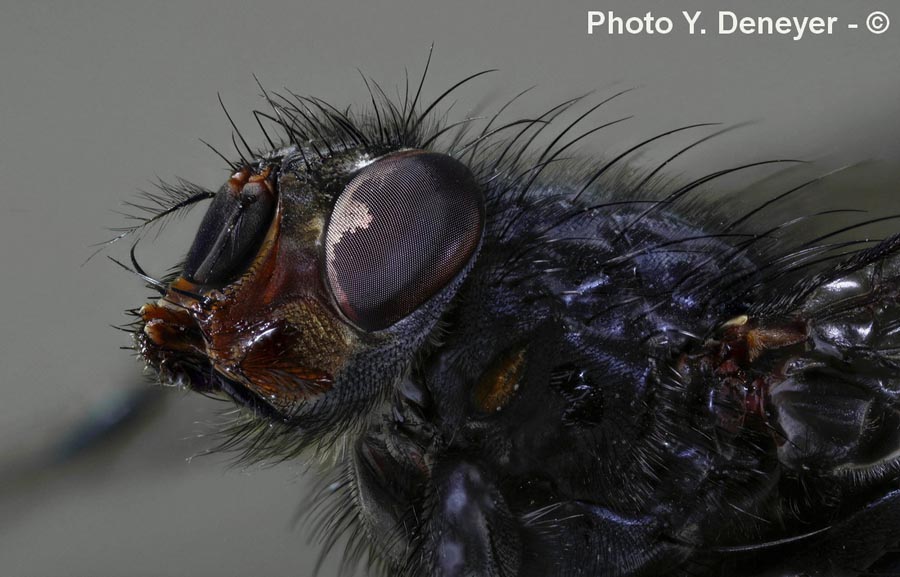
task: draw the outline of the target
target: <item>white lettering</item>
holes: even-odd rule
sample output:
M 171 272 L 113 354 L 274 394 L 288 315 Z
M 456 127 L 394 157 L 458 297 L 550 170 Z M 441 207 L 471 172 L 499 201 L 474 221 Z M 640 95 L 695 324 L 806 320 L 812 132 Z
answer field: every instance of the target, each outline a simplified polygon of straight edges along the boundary
M 688 24 L 689 28 L 689 34 L 695 34 L 695 26 L 702 12 L 703 11 L 697 11 L 693 14 L 693 18 L 687 11 L 681 11 Z
M 665 35 L 671 32 L 673 27 L 673 23 L 671 19 L 667 17 L 661 17 L 656 20 L 655 25 L 656 31 L 661 34 Z
M 779 17 L 775 18 L 766 16 L 738 18 L 734 12 L 728 11 L 719 11 L 719 33 L 725 35 L 739 32 L 746 35 L 779 35 L 790 36 L 795 41 L 801 40 L 807 33 L 815 35 L 826 34 L 833 34 L 835 22 L 839 21 L 837 17 Z
M 737 17 L 734 12 L 726 11 L 719 11 L 719 34 L 733 34 L 737 28 Z M 731 23 L 730 28 L 726 28 L 726 19 L 730 19 Z
M 631 35 L 646 34 L 668 34 L 674 29 L 673 21 L 667 17 L 656 17 L 649 11 L 643 17 L 635 16 L 624 18 L 617 15 L 612 11 L 603 12 L 597 11 L 588 11 L 588 33 L 592 34 L 605 25 L 606 30 L 609 35 L 621 35 L 626 33 Z
M 605 19 L 605 13 L 598 11 L 588 11 L 588 35 L 593 34 L 594 27 L 600 26 L 604 23 Z
M 630 17 L 625 21 L 626 30 L 631 34 L 637 34 L 641 33 L 644 29 L 644 24 L 640 18 L 636 17 Z

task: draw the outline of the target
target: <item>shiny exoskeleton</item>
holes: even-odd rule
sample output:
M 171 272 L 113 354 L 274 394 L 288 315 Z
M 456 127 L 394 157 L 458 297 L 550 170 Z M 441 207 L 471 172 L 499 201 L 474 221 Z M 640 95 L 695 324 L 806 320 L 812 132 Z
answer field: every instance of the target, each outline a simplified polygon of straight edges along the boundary
M 534 138 L 575 100 L 528 120 L 502 123 L 494 117 L 478 131 L 455 133 L 432 119 L 436 104 L 421 106 L 418 94 L 394 104 L 376 89 L 366 113 L 342 112 L 317 99 L 268 97 L 271 112 L 261 113 L 285 138 L 263 154 L 247 150 L 220 191 L 170 190 L 171 202 L 147 225 L 205 198 L 213 201 L 185 261 L 173 279 L 149 280 L 161 297 L 137 310 L 136 348 L 163 380 L 229 396 L 246 408 L 226 447 L 242 446 L 248 459 L 317 459 L 323 482 L 304 507 L 327 552 L 343 534 L 349 567 L 362 561 L 370 574 L 458 576 L 859 575 L 880 569 L 898 571 L 900 532 L 900 237 L 870 243 L 803 232 L 806 215 L 780 213 L 780 200 L 803 192 L 811 182 L 775 193 L 756 208 L 736 215 L 696 200 L 704 184 L 757 164 L 721 171 L 683 185 L 620 169 L 628 153 L 677 131 L 669 131 L 606 161 L 571 160 L 573 122 L 546 146 L 536 147 Z

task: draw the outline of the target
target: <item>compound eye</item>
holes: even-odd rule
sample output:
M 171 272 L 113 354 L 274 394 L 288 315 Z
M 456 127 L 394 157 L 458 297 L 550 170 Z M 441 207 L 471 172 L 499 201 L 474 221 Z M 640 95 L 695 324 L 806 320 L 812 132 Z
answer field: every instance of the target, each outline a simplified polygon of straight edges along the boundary
M 263 174 L 251 174 L 246 169 L 235 174 L 215 196 L 201 224 L 188 254 L 182 276 L 189 281 L 205 286 L 217 286 L 226 284 L 241 275 L 249 266 L 259 249 L 275 213 L 276 197 L 267 176 L 268 170 Z
M 328 285 L 343 314 L 360 329 L 367 331 L 382 330 L 404 318 L 452 281 L 470 260 L 480 241 L 484 224 L 484 203 L 481 191 L 473 175 L 465 165 L 446 155 L 415 150 L 408 150 L 382 157 L 360 170 L 346 186 L 337 199 L 325 233 L 325 254 Z

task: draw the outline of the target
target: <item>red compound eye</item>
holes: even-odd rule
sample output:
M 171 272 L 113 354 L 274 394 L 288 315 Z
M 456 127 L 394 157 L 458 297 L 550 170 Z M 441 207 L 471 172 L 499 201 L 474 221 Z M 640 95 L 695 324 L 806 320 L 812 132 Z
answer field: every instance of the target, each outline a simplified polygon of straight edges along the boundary
M 338 198 L 328 224 L 325 237 L 325 268 L 329 287 L 343 314 L 359 328 L 368 331 L 384 329 L 407 316 L 455 278 L 470 260 L 480 241 L 484 224 L 484 205 L 482 193 L 473 175 L 465 165 L 446 155 L 415 150 L 409 150 L 382 157 L 360 170 L 348 184 Z

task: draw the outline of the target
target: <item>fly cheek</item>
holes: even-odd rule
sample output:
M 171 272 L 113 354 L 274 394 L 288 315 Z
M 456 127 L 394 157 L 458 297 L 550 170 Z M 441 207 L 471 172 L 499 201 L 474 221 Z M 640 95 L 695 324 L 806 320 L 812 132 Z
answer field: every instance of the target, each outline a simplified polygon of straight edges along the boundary
M 333 311 L 321 281 L 319 250 L 324 224 L 322 194 L 308 176 L 287 171 L 278 178 L 277 206 L 272 222 L 257 254 L 246 273 L 237 281 L 222 289 L 220 298 L 214 303 L 209 332 L 212 344 L 210 351 L 215 367 L 244 385 L 285 416 L 295 416 L 309 402 L 329 391 L 358 344 L 358 337 Z
M 447 155 L 419 150 L 405 150 L 376 159 L 354 175 L 337 198 L 326 225 L 322 258 L 325 282 L 336 308 L 348 323 L 365 333 L 385 330 L 410 315 L 456 279 L 473 257 L 480 243 L 484 227 L 484 202 L 481 189 L 471 172 L 465 165 Z

